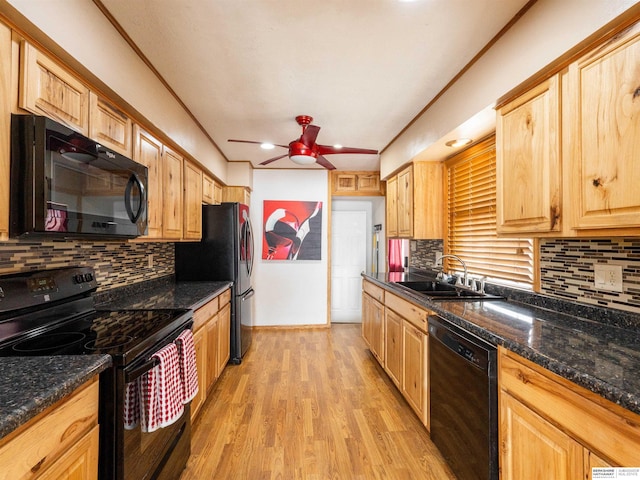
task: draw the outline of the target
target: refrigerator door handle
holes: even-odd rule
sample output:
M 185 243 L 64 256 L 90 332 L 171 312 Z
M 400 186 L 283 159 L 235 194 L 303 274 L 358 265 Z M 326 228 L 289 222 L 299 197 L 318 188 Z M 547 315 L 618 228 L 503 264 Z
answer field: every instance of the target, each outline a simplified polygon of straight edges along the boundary
M 255 291 L 252 289 L 250 289 L 250 290 L 242 295 L 241 296 L 241 300 L 243 301 L 248 299 L 254 296 L 255 295 Z
M 250 278 L 253 270 L 254 254 L 253 230 L 250 219 L 247 219 L 248 234 L 246 239 L 247 245 L 247 251 L 249 256 L 247 264 L 248 268 L 248 274 Z

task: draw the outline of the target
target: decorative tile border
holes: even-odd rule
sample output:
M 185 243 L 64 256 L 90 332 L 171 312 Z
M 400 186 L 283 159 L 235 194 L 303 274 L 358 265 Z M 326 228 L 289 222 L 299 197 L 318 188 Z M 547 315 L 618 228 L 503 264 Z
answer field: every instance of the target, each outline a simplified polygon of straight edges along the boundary
M 640 239 L 608 238 L 599 239 L 541 239 L 540 244 L 540 256 L 541 294 L 567 301 L 589 305 L 616 309 L 634 313 L 640 313 Z M 596 289 L 594 285 L 594 267 L 596 263 L 622 265 L 624 292 L 613 292 Z M 435 260 L 435 251 L 443 251 L 443 242 L 438 240 L 418 240 L 410 242 L 416 245 L 415 251 L 410 251 L 410 266 L 424 270 L 431 270 Z
M 132 284 L 174 274 L 174 243 L 95 242 L 68 240 L 38 242 L 21 240 L 0 243 L 0 275 L 18 272 L 57 268 L 69 266 L 90 266 L 95 269 L 100 291 Z M 149 268 L 149 255 L 153 255 L 153 266 Z

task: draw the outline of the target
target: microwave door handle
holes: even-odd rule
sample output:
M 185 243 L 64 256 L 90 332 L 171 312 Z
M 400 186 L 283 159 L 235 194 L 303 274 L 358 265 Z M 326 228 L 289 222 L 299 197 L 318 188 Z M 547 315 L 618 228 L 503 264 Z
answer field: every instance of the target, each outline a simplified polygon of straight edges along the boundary
M 144 210 L 145 200 L 146 196 L 146 192 L 144 186 L 140 180 L 135 173 L 130 177 L 125 189 L 125 208 L 129 217 L 132 223 L 136 223 L 142 214 Z M 136 213 L 134 213 L 131 206 L 131 192 L 134 185 L 137 185 L 140 192 L 140 203 Z

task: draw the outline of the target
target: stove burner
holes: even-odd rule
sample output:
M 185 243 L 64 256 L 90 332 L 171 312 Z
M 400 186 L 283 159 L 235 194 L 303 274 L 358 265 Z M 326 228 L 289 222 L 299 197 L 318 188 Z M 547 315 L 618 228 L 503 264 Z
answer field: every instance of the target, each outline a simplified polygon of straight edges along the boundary
M 12 349 L 17 352 L 24 352 L 26 353 L 51 351 L 60 349 L 79 342 L 85 339 L 86 335 L 80 332 L 61 332 L 59 333 L 47 334 L 22 341 L 14 345 Z
M 85 344 L 85 348 L 89 350 L 96 350 L 109 349 L 119 347 L 125 345 L 129 343 L 133 340 L 133 336 L 123 335 L 114 335 L 93 340 Z

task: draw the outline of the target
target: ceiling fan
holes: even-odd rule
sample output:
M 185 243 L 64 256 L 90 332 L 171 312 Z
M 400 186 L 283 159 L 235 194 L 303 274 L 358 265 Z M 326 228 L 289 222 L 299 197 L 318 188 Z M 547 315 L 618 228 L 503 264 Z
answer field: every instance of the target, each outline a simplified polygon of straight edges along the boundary
M 296 122 L 302 127 L 302 134 L 299 139 L 291 141 L 288 145 L 276 144 L 270 144 L 265 142 L 242 140 L 229 139 L 228 142 L 234 142 L 254 144 L 259 144 L 268 148 L 272 148 L 276 146 L 288 149 L 288 153 L 283 155 L 277 156 L 261 162 L 260 165 L 266 165 L 288 156 L 294 162 L 301 165 L 309 165 L 316 163 L 329 170 L 333 170 L 336 168 L 323 156 L 327 154 L 378 154 L 378 150 L 336 146 L 330 146 L 317 144 L 316 139 L 320 130 L 320 126 L 312 125 L 313 117 L 305 115 L 300 115 L 295 117 Z

